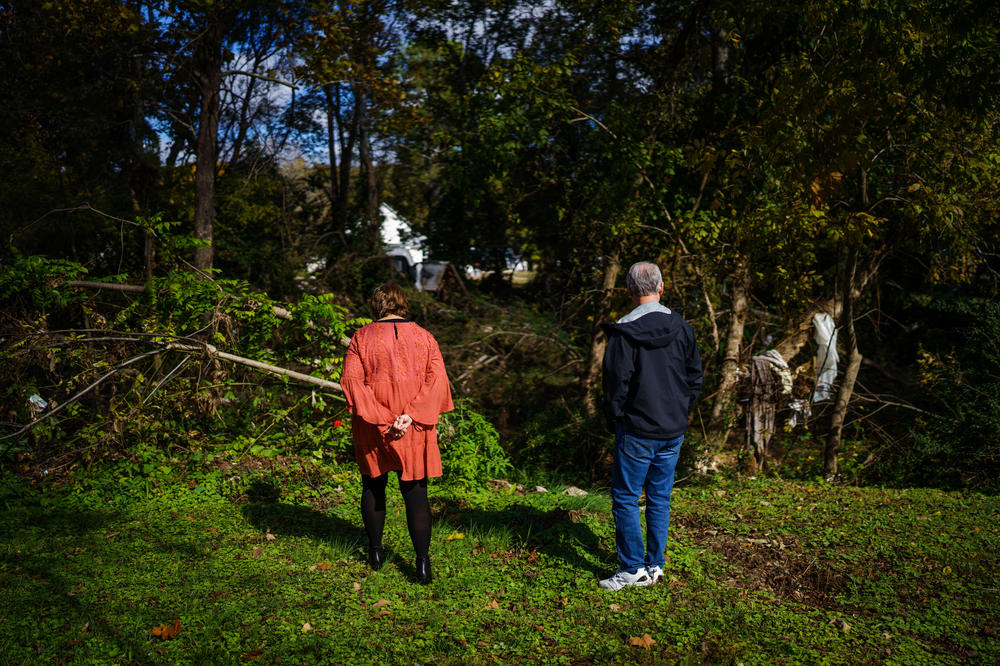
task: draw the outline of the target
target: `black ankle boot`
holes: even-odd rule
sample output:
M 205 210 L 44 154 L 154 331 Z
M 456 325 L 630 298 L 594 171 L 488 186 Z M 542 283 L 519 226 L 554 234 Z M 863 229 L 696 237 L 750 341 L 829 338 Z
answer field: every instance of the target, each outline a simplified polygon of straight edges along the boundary
M 432 574 L 429 556 L 422 557 L 418 556 L 416 559 L 416 566 L 415 564 L 417 582 L 420 584 L 425 585 L 430 583 L 432 579 Z
M 381 546 L 377 546 L 373 547 L 369 547 L 368 558 L 369 563 L 372 570 L 377 571 L 382 568 L 384 561 L 384 554 Z

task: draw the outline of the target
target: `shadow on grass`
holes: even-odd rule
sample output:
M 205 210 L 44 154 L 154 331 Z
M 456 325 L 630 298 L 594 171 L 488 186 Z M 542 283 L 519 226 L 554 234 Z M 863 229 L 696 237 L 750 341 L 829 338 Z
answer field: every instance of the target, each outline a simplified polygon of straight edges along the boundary
M 528 549 L 534 549 L 552 558 L 561 560 L 570 566 L 600 576 L 617 567 L 613 550 L 601 546 L 601 540 L 588 525 L 576 521 L 580 516 L 573 511 L 565 509 L 540 510 L 527 504 L 514 504 L 495 510 L 468 507 L 462 500 L 435 498 L 432 503 L 436 529 L 443 523 L 468 532 L 494 536 L 497 540 Z M 284 535 L 312 538 L 342 549 L 347 556 L 362 562 L 367 562 L 363 529 L 339 516 L 319 511 L 306 506 L 279 502 L 280 489 L 272 484 L 258 481 L 247 492 L 251 502 L 240 508 L 246 519 L 258 529 Z M 412 551 L 406 548 L 398 553 L 386 545 L 386 558 L 397 562 L 404 574 L 411 577 L 415 575 L 411 560 Z
M 367 539 L 363 528 L 337 515 L 316 510 L 304 505 L 282 503 L 278 500 L 281 493 L 279 488 L 270 483 L 257 481 L 248 489 L 247 496 L 252 502 L 241 507 L 241 512 L 249 522 L 262 531 L 269 530 L 273 533 L 288 536 L 304 537 L 327 543 L 346 557 L 367 565 Z M 405 548 L 400 551 L 385 543 L 384 552 L 386 561 L 395 561 L 400 571 L 409 578 L 416 579 L 412 548 Z
M 304 537 L 327 542 L 332 546 L 338 547 L 352 554 L 359 553 L 364 537 L 362 529 L 354 524 L 336 515 L 319 511 L 303 505 L 283 503 L 279 501 L 280 489 L 272 484 L 256 481 L 246 493 L 252 502 L 241 507 L 241 512 L 248 521 L 262 531 L 269 530 L 276 534 Z
M 242 513 L 251 524 L 260 529 L 291 536 L 300 536 L 341 543 L 349 545 L 356 542 L 360 546 L 363 534 L 360 528 L 342 518 L 320 512 L 305 506 L 274 502 L 276 503 L 251 503 L 241 507 Z
M 15 487 L 5 481 L 0 490 L 0 507 L 4 507 L 3 513 L 0 517 L 0 533 L 25 527 L 32 527 L 59 534 L 83 534 L 89 530 L 101 528 L 118 517 L 117 508 L 109 505 L 105 507 L 81 506 L 81 495 L 63 491 L 42 489 L 38 491 Z
M 561 560 L 571 567 L 589 572 L 600 577 L 617 566 L 614 553 L 601 545 L 601 540 L 588 525 L 576 521 L 580 517 L 574 511 L 560 508 L 544 511 L 526 504 L 513 504 L 498 510 L 489 510 L 469 507 L 459 500 L 439 499 L 435 502 L 436 521 L 442 519 L 472 533 L 496 534 L 528 549 L 535 549 L 549 557 Z
M 30 627 L 48 617 L 64 618 L 66 622 L 52 632 L 51 643 L 73 644 L 76 634 L 69 632 L 71 619 L 90 618 L 90 631 L 103 635 L 109 643 L 121 646 L 118 635 L 99 614 L 93 612 L 93 605 L 80 600 L 77 595 L 86 582 L 87 555 L 66 550 L 40 547 L 40 543 L 50 544 L 59 539 L 69 539 L 86 547 L 89 533 L 103 528 L 119 518 L 117 513 L 64 508 L 44 507 L 28 499 L 6 514 L 0 522 L 0 539 L 12 545 L 0 555 L 0 570 L 5 573 L 4 585 L 19 592 L 5 595 L 6 605 L 3 612 L 11 621 L 6 622 L 0 639 L 8 640 L 15 635 L 15 624 L 28 622 Z M 50 646 L 39 642 L 30 648 L 39 655 Z M 80 620 L 74 628 L 79 631 Z

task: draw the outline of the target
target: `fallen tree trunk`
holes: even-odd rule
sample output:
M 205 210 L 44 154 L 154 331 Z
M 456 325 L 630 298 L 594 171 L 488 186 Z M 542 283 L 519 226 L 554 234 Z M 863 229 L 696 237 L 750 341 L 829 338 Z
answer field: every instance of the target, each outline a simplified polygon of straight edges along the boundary
M 168 343 L 165 349 L 179 351 L 203 353 L 211 357 L 236 363 L 281 376 L 286 376 L 290 378 L 340 392 L 344 391 L 340 384 L 327 380 L 277 366 L 220 351 L 210 344 L 192 345 L 177 343 Z
M 145 285 L 136 285 L 116 283 L 107 283 L 92 281 L 68 281 L 64 283 L 68 286 L 89 288 L 106 289 L 115 291 L 141 293 L 146 291 Z

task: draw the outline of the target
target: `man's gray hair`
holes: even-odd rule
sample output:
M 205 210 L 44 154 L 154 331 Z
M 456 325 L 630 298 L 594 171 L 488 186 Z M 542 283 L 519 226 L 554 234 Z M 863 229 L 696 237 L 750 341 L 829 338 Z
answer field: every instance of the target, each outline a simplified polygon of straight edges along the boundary
M 631 293 L 637 297 L 657 294 L 662 283 L 662 277 L 660 269 L 654 264 L 650 262 L 637 262 L 630 267 L 626 276 L 626 284 Z

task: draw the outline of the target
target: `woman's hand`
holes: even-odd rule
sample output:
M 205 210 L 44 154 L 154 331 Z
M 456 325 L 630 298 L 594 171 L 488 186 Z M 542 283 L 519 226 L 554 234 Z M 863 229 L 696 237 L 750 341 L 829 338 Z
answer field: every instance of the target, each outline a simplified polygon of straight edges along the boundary
M 392 439 L 398 439 L 402 437 L 413 422 L 413 418 L 404 413 L 397 417 L 391 426 L 389 434 Z

